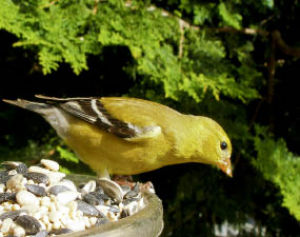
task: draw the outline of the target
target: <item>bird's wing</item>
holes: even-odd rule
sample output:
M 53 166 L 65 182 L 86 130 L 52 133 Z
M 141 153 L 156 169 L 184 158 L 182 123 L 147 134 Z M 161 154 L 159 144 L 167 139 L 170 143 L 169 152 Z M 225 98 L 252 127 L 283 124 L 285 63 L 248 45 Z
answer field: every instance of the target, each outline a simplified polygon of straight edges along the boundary
M 125 139 L 129 141 L 142 141 L 146 139 L 157 137 L 161 132 L 161 127 L 152 123 L 148 116 L 144 117 L 145 119 L 142 124 L 135 120 L 132 121 L 127 114 L 130 113 L 132 117 L 132 112 L 136 110 L 141 112 L 139 104 L 135 103 L 125 103 L 126 99 L 119 100 L 109 100 L 109 98 L 69 98 L 63 99 L 38 95 L 35 97 L 45 100 L 46 103 L 53 104 L 70 114 L 89 123 L 94 125 L 103 130 Z M 130 101 L 135 101 L 132 99 L 127 99 Z M 121 115 L 125 113 L 125 117 Z M 135 116 L 139 116 L 139 114 L 135 114 Z M 119 109 L 119 111 L 114 111 Z

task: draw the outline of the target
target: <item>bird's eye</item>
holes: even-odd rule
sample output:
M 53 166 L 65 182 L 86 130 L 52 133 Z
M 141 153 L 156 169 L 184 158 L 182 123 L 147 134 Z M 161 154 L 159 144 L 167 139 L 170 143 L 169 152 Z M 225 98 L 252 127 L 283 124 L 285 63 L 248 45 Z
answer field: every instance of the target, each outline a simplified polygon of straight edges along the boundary
M 221 142 L 220 146 L 222 150 L 225 150 L 227 148 L 227 144 L 224 140 L 223 142 Z

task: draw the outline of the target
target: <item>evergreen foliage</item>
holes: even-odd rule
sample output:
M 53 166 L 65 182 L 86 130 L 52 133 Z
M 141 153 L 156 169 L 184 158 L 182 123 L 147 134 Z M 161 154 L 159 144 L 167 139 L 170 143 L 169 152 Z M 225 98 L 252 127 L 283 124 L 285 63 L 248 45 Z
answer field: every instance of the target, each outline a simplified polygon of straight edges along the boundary
M 249 219 L 255 219 L 257 229 L 249 232 L 261 236 L 265 228 L 267 236 L 299 236 L 300 206 L 300 174 L 299 157 L 295 154 L 300 152 L 298 147 L 288 146 L 297 140 L 297 132 L 293 136 L 283 132 L 282 127 L 297 131 L 296 123 L 282 124 L 282 110 L 292 114 L 293 109 L 281 100 L 282 94 L 288 95 L 290 91 L 284 91 L 284 85 L 290 83 L 284 74 L 299 68 L 299 56 L 290 56 L 289 49 L 300 44 L 300 40 L 291 33 L 297 29 L 297 12 L 300 6 L 293 2 L 289 4 L 282 0 L 244 1 L 235 0 L 219 1 L 169 0 L 165 1 L 79 0 L 27 0 L 0 0 L 0 29 L 17 37 L 7 40 L 20 50 L 2 58 L 0 64 L 11 65 L 20 57 L 29 61 L 24 70 L 26 79 L 53 80 L 54 96 L 73 96 L 68 91 L 81 89 L 77 80 L 83 85 L 80 96 L 94 95 L 90 87 L 86 87 L 92 76 L 99 87 L 103 87 L 110 80 L 101 69 L 118 72 L 123 77 L 116 82 L 128 84 L 126 91 L 111 84 L 108 90 L 97 96 L 114 95 L 124 95 L 145 98 L 167 104 L 183 112 L 209 116 L 221 123 L 232 139 L 234 151 L 233 160 L 235 166 L 234 179 L 229 179 L 213 168 L 194 164 L 168 168 L 143 175 L 139 178 L 153 180 L 159 196 L 165 201 L 165 236 L 212 236 L 215 227 L 227 221 L 235 225 L 243 237 L 249 234 L 242 225 Z M 35 135 L 39 132 L 44 134 L 48 129 L 41 121 L 35 122 L 35 116 L 20 122 L 16 111 L 8 107 L 0 111 L 0 147 L 0 160 L 19 160 L 22 156 L 28 163 L 35 163 L 38 159 L 50 156 L 61 161 L 65 172 L 91 172 L 87 167 L 78 167 L 78 158 L 57 139 L 51 130 L 46 137 Z M 273 30 L 278 30 L 291 45 L 283 44 Z M 30 92 L 8 94 L 0 90 L 0 94 L 18 97 L 22 95 L 28 96 Z M 28 137 L 28 125 L 41 124 Z M 276 60 L 272 43 L 277 42 L 276 56 L 282 60 Z M 19 123 L 18 132 L 13 135 L 13 125 Z M 31 140 L 27 145 L 16 136 Z M 48 87 L 42 93 L 52 95 Z M 275 79 L 271 72 L 276 69 Z

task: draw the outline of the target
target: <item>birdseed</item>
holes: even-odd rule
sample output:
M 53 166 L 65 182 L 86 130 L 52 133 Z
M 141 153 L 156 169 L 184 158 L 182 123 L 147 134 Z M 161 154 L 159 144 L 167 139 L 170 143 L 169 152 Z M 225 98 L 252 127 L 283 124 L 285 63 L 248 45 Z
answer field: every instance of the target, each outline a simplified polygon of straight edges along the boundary
M 54 236 L 79 231 L 85 230 L 92 227 L 106 224 L 134 214 L 140 210 L 145 206 L 143 196 L 138 184 L 133 187 L 126 185 L 121 186 L 117 183 L 108 179 L 91 180 L 77 187 L 73 181 L 66 179 L 64 173 L 59 172 L 59 164 L 55 161 L 43 159 L 40 165 L 27 167 L 24 163 L 15 161 L 6 161 L 1 164 L 5 171 L 0 171 L 0 237 L 10 236 L 21 237 L 30 236 L 41 237 Z

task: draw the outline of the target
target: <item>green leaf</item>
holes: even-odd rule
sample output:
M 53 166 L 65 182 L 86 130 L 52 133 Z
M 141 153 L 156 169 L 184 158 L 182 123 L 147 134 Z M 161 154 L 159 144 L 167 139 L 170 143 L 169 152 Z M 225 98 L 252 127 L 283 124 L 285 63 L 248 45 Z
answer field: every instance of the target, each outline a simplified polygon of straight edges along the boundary
M 241 25 L 242 17 L 239 13 L 235 13 L 230 9 L 228 5 L 227 5 L 223 2 L 221 2 L 218 7 L 219 13 L 225 24 L 234 28 L 239 29 L 241 28 Z
M 57 146 L 56 149 L 60 155 L 60 159 L 61 158 L 65 160 L 70 162 L 79 163 L 79 159 L 78 158 L 74 153 L 67 149 L 60 146 Z

